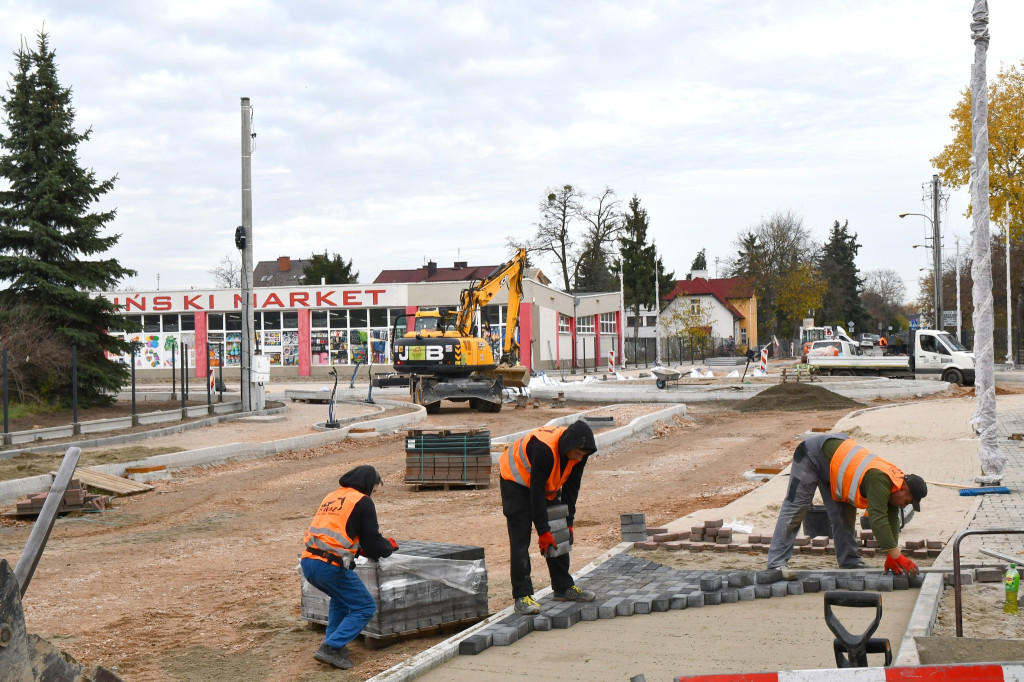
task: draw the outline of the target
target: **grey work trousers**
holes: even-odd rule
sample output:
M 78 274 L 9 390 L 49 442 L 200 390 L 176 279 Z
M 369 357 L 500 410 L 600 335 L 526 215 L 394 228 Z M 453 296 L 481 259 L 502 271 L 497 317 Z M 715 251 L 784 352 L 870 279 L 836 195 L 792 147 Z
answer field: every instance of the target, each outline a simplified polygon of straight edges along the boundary
M 776 568 L 786 565 L 793 554 L 795 537 L 812 503 L 815 491 L 820 490 L 824 505 L 831 524 L 838 563 L 842 568 L 855 568 L 860 562 L 855 536 L 856 508 L 851 504 L 834 500 L 829 489 L 829 481 L 823 481 L 811 465 L 809 455 L 794 460 L 791 470 L 789 487 L 782 505 L 769 549 L 767 567 Z

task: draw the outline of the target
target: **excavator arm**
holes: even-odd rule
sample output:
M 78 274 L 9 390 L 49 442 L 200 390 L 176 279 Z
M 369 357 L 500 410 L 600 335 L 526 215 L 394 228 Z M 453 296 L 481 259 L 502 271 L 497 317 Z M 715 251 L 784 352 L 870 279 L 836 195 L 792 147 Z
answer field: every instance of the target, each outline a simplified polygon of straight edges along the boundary
M 508 287 L 508 312 L 505 322 L 505 337 L 501 363 L 511 363 L 518 354 L 519 345 L 515 338 L 515 333 L 518 323 L 519 309 L 523 294 L 522 283 L 526 262 L 526 249 L 519 249 L 512 259 L 499 266 L 482 281 L 474 287 L 462 290 L 456 326 L 459 336 L 468 337 L 472 334 L 472 326 L 476 311 L 487 305 L 492 298 L 504 287 Z

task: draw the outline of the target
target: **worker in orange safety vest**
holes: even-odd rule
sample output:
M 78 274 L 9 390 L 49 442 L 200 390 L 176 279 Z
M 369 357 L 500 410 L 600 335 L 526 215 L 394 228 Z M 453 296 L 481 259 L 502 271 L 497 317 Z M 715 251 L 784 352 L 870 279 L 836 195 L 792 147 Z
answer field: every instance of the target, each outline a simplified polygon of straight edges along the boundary
M 884 568 L 896 574 L 917 575 L 917 565 L 901 553 L 898 541 L 903 508 L 909 505 L 920 512 L 920 500 L 927 495 L 927 485 L 920 476 L 905 473 L 894 465 L 876 456 L 844 433 L 830 433 L 810 436 L 796 448 L 791 469 L 789 487 L 779 515 L 768 553 L 768 568 L 781 568 L 785 579 L 797 579 L 797 573 L 786 565 L 793 553 L 796 534 L 812 502 L 816 489 L 820 491 L 832 528 L 837 560 L 841 568 L 856 568 L 866 566 L 859 556 L 855 534 L 856 509 L 867 509 L 874 537 L 886 556 Z
M 299 560 L 302 572 L 309 583 L 329 596 L 328 621 L 324 641 L 314 655 L 316 660 L 340 669 L 353 668 L 347 645 L 359 635 L 376 611 L 376 603 L 354 570 L 356 555 L 363 555 L 372 560 L 388 557 L 399 548 L 394 539 L 383 537 L 379 530 L 375 506 L 370 496 L 383 481 L 374 467 L 360 464 L 339 478 L 339 487 L 323 499 L 304 538 L 305 548 Z
M 567 523 L 570 535 L 570 542 L 574 542 L 573 525 L 582 474 L 590 455 L 596 451 L 596 443 L 591 427 L 581 419 L 567 427 L 547 426 L 535 429 L 514 442 L 504 451 L 499 460 L 502 504 L 510 541 L 510 574 L 516 612 L 526 615 L 539 614 L 539 605 L 533 596 L 529 548 L 533 527 L 537 530 L 539 551 L 545 556 L 555 600 L 588 602 L 595 600 L 595 593 L 578 588 L 569 572 L 570 558 L 568 554 L 548 558 L 546 549 L 556 546 L 548 520 L 547 507 L 564 503 L 568 508 Z

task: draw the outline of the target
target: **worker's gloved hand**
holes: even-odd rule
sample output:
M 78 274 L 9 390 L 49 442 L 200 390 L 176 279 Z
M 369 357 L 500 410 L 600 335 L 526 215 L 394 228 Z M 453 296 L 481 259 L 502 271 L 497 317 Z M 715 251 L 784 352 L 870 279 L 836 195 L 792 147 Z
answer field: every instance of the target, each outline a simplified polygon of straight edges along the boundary
M 398 551 L 399 547 L 396 541 L 392 538 L 387 538 L 388 541 L 393 551 Z
M 906 574 L 909 576 L 913 576 L 917 575 L 919 571 L 916 564 L 904 555 L 900 554 L 895 559 L 888 555 L 884 564 L 884 569 L 898 575 Z
M 557 543 L 555 542 L 551 532 L 547 531 L 539 535 L 538 543 L 541 554 L 546 556 L 548 547 L 553 548 L 557 547 Z
M 570 539 L 569 537 L 570 545 L 574 544 L 574 533 L 573 528 L 572 526 L 568 526 L 568 530 L 570 534 Z

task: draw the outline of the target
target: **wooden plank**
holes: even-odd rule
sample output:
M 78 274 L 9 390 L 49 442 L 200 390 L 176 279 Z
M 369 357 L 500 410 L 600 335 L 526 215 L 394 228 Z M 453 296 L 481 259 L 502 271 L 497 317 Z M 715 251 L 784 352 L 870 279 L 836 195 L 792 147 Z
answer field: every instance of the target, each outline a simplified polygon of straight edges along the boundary
M 87 467 L 77 469 L 75 475 L 84 485 L 106 491 L 119 496 L 135 494 L 152 490 L 154 486 L 115 476 Z

